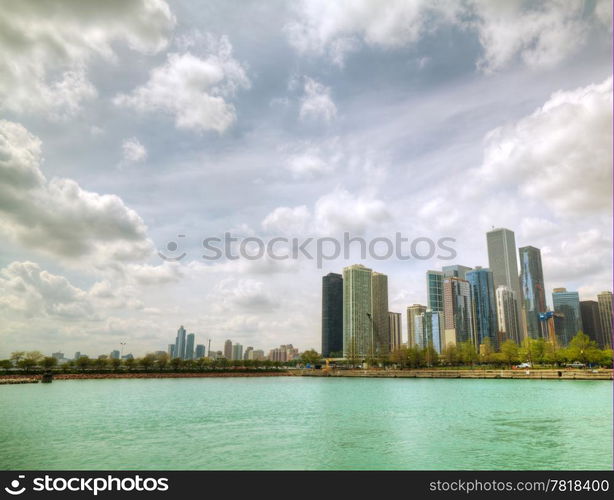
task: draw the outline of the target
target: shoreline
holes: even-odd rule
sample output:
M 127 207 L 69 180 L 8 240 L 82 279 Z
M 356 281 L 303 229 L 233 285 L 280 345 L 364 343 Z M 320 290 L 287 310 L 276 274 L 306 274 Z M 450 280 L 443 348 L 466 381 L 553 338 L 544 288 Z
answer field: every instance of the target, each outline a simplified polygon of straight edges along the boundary
M 613 380 L 613 369 L 586 370 L 570 369 L 557 369 L 518 370 L 502 369 L 498 370 L 466 369 L 461 370 L 447 369 L 372 370 L 366 369 L 351 370 L 296 370 L 264 371 L 252 372 L 248 371 L 200 372 L 151 372 L 129 373 L 59 373 L 53 375 L 53 380 L 139 379 L 199 378 L 254 377 L 277 377 L 282 376 L 378 378 L 417 378 L 460 379 L 498 379 L 551 380 Z M 0 376 L 0 385 L 6 385 L 29 383 L 37 383 L 41 381 L 42 374 L 6 374 Z

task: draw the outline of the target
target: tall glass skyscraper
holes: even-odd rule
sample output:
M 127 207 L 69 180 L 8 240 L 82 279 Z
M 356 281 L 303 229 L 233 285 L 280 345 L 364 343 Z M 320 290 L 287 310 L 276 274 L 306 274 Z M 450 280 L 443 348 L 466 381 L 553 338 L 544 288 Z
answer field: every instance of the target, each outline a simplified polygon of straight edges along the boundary
M 554 310 L 564 316 L 563 331 L 557 331 L 557 339 L 562 346 L 566 345 L 582 328 L 582 324 L 579 297 L 578 292 L 570 292 L 563 288 L 555 288 L 552 293 Z
M 486 338 L 489 338 L 493 346 L 498 348 L 497 329 L 497 314 L 495 292 L 492 272 L 488 269 L 477 267 L 475 269 L 466 273 L 466 279 L 469 283 L 471 287 L 475 333 L 477 344 L 483 344 Z
M 506 286 L 498 286 L 495 291 L 497 307 L 498 328 L 497 335 L 498 345 L 500 345 L 506 340 L 512 340 L 517 343 L 521 343 L 521 336 L 520 327 L 518 323 L 519 318 L 518 311 L 518 302 L 516 299 L 516 295 L 512 289 Z
M 175 345 L 174 353 L 174 357 L 182 359 L 185 359 L 186 343 L 186 331 L 182 324 L 178 330 Z
M 375 354 L 375 348 L 373 334 L 372 307 L 372 270 L 362 265 L 352 265 L 343 269 L 343 354 L 345 358 L 353 359 L 367 357 Z
M 407 317 L 408 339 L 408 346 L 412 348 L 415 344 L 415 323 L 414 318 L 419 315 L 423 313 L 427 310 L 426 306 L 419 304 L 414 304 L 406 308 L 406 313 Z M 443 293 L 442 295 L 442 301 L 443 299 Z
M 520 282 L 528 336 L 535 339 L 541 337 L 541 330 L 539 320 L 540 313 L 546 312 L 546 307 L 545 288 L 542 268 L 541 253 L 539 249 L 531 246 L 526 246 L 519 249 L 520 265 L 521 270 L 520 275 Z
M 476 343 L 473 321 L 473 311 L 471 295 L 471 287 L 468 281 L 454 277 L 444 278 L 444 347 L 451 343 L 469 342 Z
M 194 359 L 195 336 L 195 333 L 191 333 L 187 335 L 186 346 L 185 359 L 190 360 Z
M 524 318 L 522 318 L 522 298 L 519 279 L 515 239 L 514 232 L 505 228 L 497 228 L 487 232 L 487 244 L 489 264 L 489 268 L 493 274 L 493 278 L 495 290 L 501 286 L 505 286 L 513 291 L 518 304 L 517 311 L 517 322 L 523 337 L 524 333 L 522 326 L 524 325 Z
M 604 348 L 603 342 L 604 336 L 601 327 L 601 323 L 599 315 L 599 311 L 598 302 L 593 300 L 589 300 L 585 301 L 580 301 L 580 309 L 583 328 L 583 332 L 590 337 L 590 339 L 598 343 L 601 348 Z
M 444 272 L 430 270 L 426 272 L 427 290 L 428 299 L 427 303 L 430 310 L 443 313 L 444 309 L 443 290 L 443 284 Z
M 431 345 L 440 354 L 442 350 L 442 342 L 441 338 L 442 328 L 442 313 L 428 310 L 418 315 L 414 316 L 414 345 L 421 348 L 425 348 Z
M 333 353 L 342 353 L 343 349 L 343 280 L 342 275 L 335 273 L 330 273 L 322 277 L 322 355 L 327 358 Z
M 372 272 L 372 316 L 374 332 L 375 348 L 376 354 L 382 355 L 386 355 L 390 353 L 389 332 L 388 290 L 388 283 L 386 275 L 378 272 Z

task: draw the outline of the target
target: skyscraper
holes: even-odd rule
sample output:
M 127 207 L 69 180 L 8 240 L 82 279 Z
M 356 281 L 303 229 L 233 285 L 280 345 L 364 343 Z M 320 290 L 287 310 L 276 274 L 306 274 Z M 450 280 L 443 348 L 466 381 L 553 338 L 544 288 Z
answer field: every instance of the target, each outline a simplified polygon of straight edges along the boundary
M 231 359 L 234 360 L 242 360 L 243 358 L 243 347 L 240 343 L 236 343 L 232 345 L 232 350 Z
M 462 279 L 466 279 L 466 273 L 472 269 L 471 267 L 460 265 L 451 265 L 447 266 L 443 266 L 442 269 L 444 278 L 450 277 L 454 277 Z
M 167 354 L 168 354 L 169 359 L 172 359 L 176 356 L 174 356 L 175 348 L 175 344 L 168 344 Z
M 593 300 L 588 300 L 584 301 L 580 301 L 580 310 L 583 328 L 583 332 L 590 337 L 590 339 L 598 343 L 601 348 L 604 348 L 603 344 L 604 336 L 601 327 L 599 312 L 598 302 Z
M 253 360 L 253 350 L 254 352 L 253 346 L 248 346 L 245 350 L 243 357 L 243 359 L 248 360 Z
M 442 342 L 441 338 L 442 328 L 442 321 L 443 313 L 428 310 L 418 315 L 414 316 L 414 334 L 415 336 L 414 345 L 421 348 L 425 348 L 430 345 L 440 354 L 442 351 Z
M 233 345 L 231 340 L 226 340 L 224 346 L 224 356 L 226 359 L 231 360 L 232 358 L 232 353 Z
M 475 333 L 478 346 L 488 338 L 494 347 L 498 348 L 497 327 L 497 312 L 495 292 L 492 273 L 489 269 L 485 269 L 478 266 L 474 270 L 466 272 L 466 280 L 470 283 L 471 287 Z
M 610 347 L 612 346 L 612 292 L 608 291 L 604 291 L 597 295 L 598 301 L 599 311 L 602 334 L 603 334 L 603 345 Z
M 401 347 L 402 339 L 402 313 L 390 312 L 388 313 L 389 321 L 389 326 L 388 330 L 389 334 L 389 344 L 391 352 L 397 350 Z
M 517 323 L 521 336 L 524 336 L 523 326 L 525 323 L 522 313 L 522 298 L 519 279 L 515 239 L 514 232 L 505 228 L 498 228 L 487 232 L 487 244 L 489 264 L 489 268 L 493 274 L 493 278 L 495 290 L 500 286 L 505 286 L 511 289 L 517 302 Z
M 174 353 L 174 357 L 182 359 L 185 359 L 186 343 L 186 331 L 182 324 L 178 330 L 175 345 Z
M 419 315 L 423 313 L 427 310 L 426 306 L 419 304 L 414 304 L 406 308 L 407 318 L 408 342 L 408 347 L 413 347 L 415 344 L 415 322 L 414 318 Z M 443 295 L 442 298 L 443 301 Z
M 372 276 L 372 305 L 371 309 L 374 332 L 375 350 L 376 354 L 385 356 L 390 352 L 389 333 L 388 289 L 387 275 L 373 271 Z
M 444 272 L 430 270 L 426 272 L 427 288 L 427 304 L 429 309 L 436 312 L 444 312 L 443 289 L 443 284 Z
M 557 331 L 558 340 L 564 347 L 578 332 L 582 330 L 582 322 L 580 309 L 579 296 L 578 292 L 570 292 L 563 288 L 555 288 L 552 293 L 554 310 L 564 316 L 564 330 L 559 334 Z
M 541 253 L 539 249 L 531 246 L 519 247 L 520 267 L 520 281 L 523 304 L 523 308 L 526 320 L 527 334 L 530 337 L 535 339 L 541 337 L 541 330 L 539 322 L 539 317 L 540 313 L 546 312 L 546 307 L 545 288 L 542 268 Z
M 507 340 L 512 340 L 519 344 L 521 341 L 521 334 L 518 319 L 519 319 L 516 295 L 512 289 L 506 286 L 498 286 L 495 291 L 497 308 L 498 327 L 497 336 L 497 344 L 500 345 Z
M 343 278 L 340 274 L 330 273 L 322 277 L 322 357 L 329 357 L 331 353 L 341 353 L 343 350 Z
M 372 270 L 361 265 L 352 265 L 343 269 L 343 356 L 352 359 L 370 356 L 375 354 L 374 347 L 372 313 Z
M 475 346 L 476 342 L 473 321 L 473 311 L 471 295 L 471 287 L 468 281 L 454 277 L 444 278 L 444 348 L 449 344 L 454 344 L 462 342 L 472 342 Z
M 186 347 L 185 358 L 183 359 L 190 360 L 194 359 L 195 333 L 191 333 L 187 335 Z

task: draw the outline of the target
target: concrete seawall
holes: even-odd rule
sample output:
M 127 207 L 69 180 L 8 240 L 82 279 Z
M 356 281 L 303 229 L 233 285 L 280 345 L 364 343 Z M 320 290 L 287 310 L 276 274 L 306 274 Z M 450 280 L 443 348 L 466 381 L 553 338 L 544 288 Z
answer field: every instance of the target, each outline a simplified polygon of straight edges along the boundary
M 550 379 L 573 380 L 612 380 L 612 369 L 589 370 L 555 369 L 533 370 L 444 370 L 425 369 L 407 370 L 370 370 L 365 370 L 317 370 L 302 370 L 296 374 L 301 376 L 338 377 L 360 377 L 383 378 L 452 378 L 475 379 Z

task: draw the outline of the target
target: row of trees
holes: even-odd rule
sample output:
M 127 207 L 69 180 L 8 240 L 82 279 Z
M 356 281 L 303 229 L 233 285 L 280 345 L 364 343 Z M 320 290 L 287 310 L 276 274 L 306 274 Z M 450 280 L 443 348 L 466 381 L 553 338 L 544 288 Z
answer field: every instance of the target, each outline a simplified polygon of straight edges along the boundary
M 602 349 L 583 332 L 579 332 L 569 343 L 566 347 L 560 349 L 557 345 L 542 339 L 536 339 L 526 338 L 520 346 L 512 340 L 505 341 L 497 352 L 488 339 L 480 348 L 479 353 L 473 344 L 469 342 L 446 346 L 440 355 L 432 346 L 423 349 L 418 347 L 402 348 L 394 352 L 385 360 L 383 364 L 394 364 L 404 367 L 414 368 L 436 366 L 471 366 L 478 365 L 512 366 L 519 363 L 527 362 L 533 365 L 548 365 L 557 367 L 565 364 L 577 362 L 587 365 L 595 365 L 607 367 L 612 367 L 612 358 L 613 354 L 611 349 Z
M 298 364 L 315 363 L 321 357 L 313 350 L 303 352 L 300 360 L 289 361 L 285 363 L 267 360 L 229 360 L 225 358 L 216 359 L 204 358 L 193 360 L 183 360 L 179 358 L 170 359 L 166 353 L 156 354 L 147 354 L 141 358 L 121 360 L 104 355 L 94 358 L 83 356 L 75 360 L 70 360 L 58 366 L 58 359 L 51 357 L 47 357 L 38 351 L 17 351 L 12 353 L 10 359 L 0 360 L 0 368 L 6 371 L 16 367 L 27 372 L 38 370 L 57 370 L 67 372 L 83 372 L 88 370 L 105 371 L 131 371 L 135 370 L 150 371 L 203 371 L 233 369 L 279 369 L 283 366 L 294 366 Z

